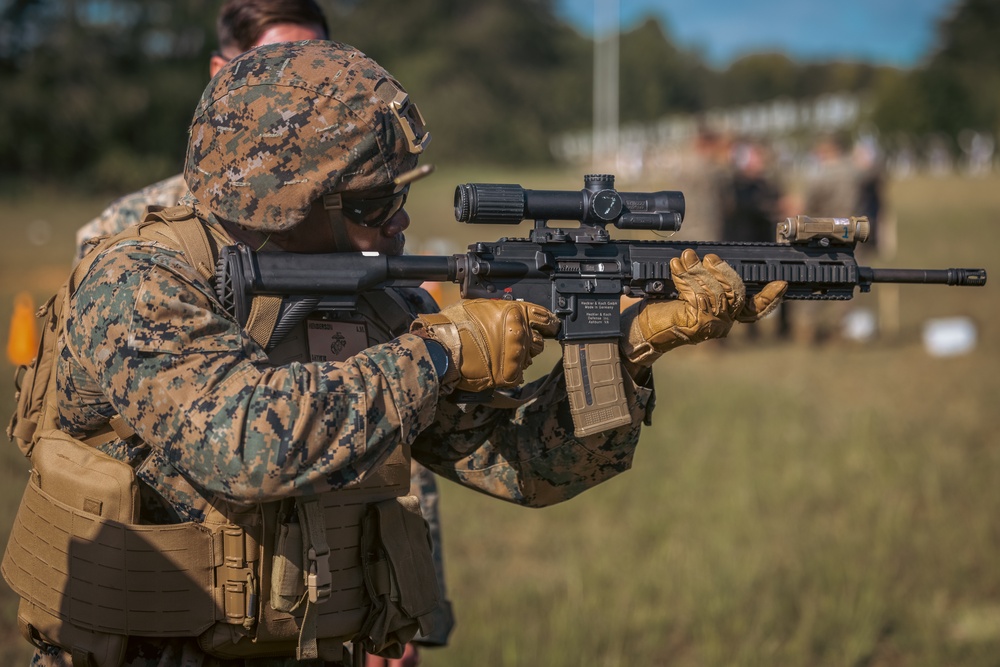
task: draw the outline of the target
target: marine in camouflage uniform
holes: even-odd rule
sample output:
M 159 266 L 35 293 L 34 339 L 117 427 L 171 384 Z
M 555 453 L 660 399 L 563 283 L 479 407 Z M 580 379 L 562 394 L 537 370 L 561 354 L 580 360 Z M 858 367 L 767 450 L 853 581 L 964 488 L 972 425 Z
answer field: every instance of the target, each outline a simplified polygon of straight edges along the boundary
M 411 331 L 372 345 L 342 362 L 291 362 L 278 365 L 219 303 L 211 284 L 180 251 L 152 240 L 132 239 L 100 252 L 74 292 L 56 371 L 60 429 L 79 438 L 104 428 L 119 414 L 139 438 L 110 441 L 102 450 L 132 465 L 141 483 L 141 521 L 158 525 L 204 520 L 213 498 L 244 506 L 307 495 L 332 493 L 365 478 L 403 444 L 432 472 L 505 501 L 536 507 L 564 501 L 628 469 L 652 400 L 650 364 L 673 347 L 726 335 L 735 321 L 752 321 L 772 310 L 785 286 L 776 283 L 748 301 L 738 276 L 711 254 L 700 261 L 690 249 L 670 264 L 681 299 L 633 306 L 624 313 L 622 349 L 628 374 L 625 380 L 631 424 L 588 437 L 575 437 L 563 372 L 558 365 L 546 376 L 521 387 L 522 370 L 541 349 L 541 336 L 556 333 L 554 316 L 536 306 L 499 300 L 463 302 L 434 315 L 435 303 L 419 291 L 400 291 L 396 302 L 416 320 Z M 223 238 L 280 235 L 305 228 L 328 192 L 343 193 L 346 211 L 351 191 L 382 191 L 414 166 L 427 137 L 413 120 L 420 115 L 399 101 L 402 90 L 383 69 L 352 47 L 327 41 L 263 46 L 235 60 L 210 83 L 195 114 L 185 170 L 186 181 L 196 198 L 186 199 L 201 220 Z M 281 667 L 334 664 L 285 658 L 220 660 L 203 653 L 194 639 L 130 638 L 125 664 L 131 667 Z M 446 399 L 451 390 L 492 386 L 524 402 L 515 408 L 460 404 Z M 53 648 L 35 653 L 33 665 L 69 666 L 68 654 Z M 369 311 L 369 332 L 386 330 Z M 495 335 L 502 346 L 485 349 Z
M 220 44 L 210 63 L 210 72 L 213 76 L 224 65 L 230 54 L 275 41 L 287 41 L 290 34 L 314 31 L 317 39 L 330 36 L 326 21 L 319 6 L 307 1 L 280 6 L 267 2 L 247 3 L 227 2 L 221 7 L 216 26 Z M 182 174 L 177 174 L 114 201 L 96 217 L 77 230 L 75 262 L 79 262 L 97 239 L 114 235 L 141 222 L 149 206 L 167 207 L 175 205 L 190 192 Z M 454 621 L 447 597 L 437 483 L 433 474 L 413 459 L 411 463 L 411 494 L 419 498 L 423 515 L 428 523 L 433 544 L 433 556 L 445 612 L 433 635 L 418 638 L 418 643 L 429 646 L 446 646 Z M 273 28 L 282 29 L 274 33 Z
M 254 47 L 276 42 L 311 39 L 328 39 L 329 33 L 328 22 L 321 7 L 311 0 L 225 0 L 219 8 L 214 28 L 219 47 L 209 58 L 208 71 L 211 77 L 231 58 Z M 177 174 L 117 200 L 77 231 L 77 261 L 83 257 L 89 247 L 88 241 L 103 236 L 110 236 L 118 233 L 140 221 L 148 205 L 173 206 L 189 191 L 182 174 Z
M 108 206 L 102 213 L 77 231 L 77 262 L 93 247 L 93 243 L 102 237 L 114 235 L 141 222 L 149 206 L 166 207 L 173 206 L 190 195 L 190 191 L 181 173 L 148 186 L 134 193 L 121 197 Z M 418 643 L 429 646 L 445 646 L 454 624 L 450 603 L 447 599 L 447 589 L 445 575 L 440 516 L 438 507 L 439 493 L 435 476 L 414 459 L 411 463 L 411 481 L 410 494 L 418 497 L 423 515 L 428 524 L 433 545 L 433 559 L 444 604 L 441 622 L 431 636 L 417 638 Z M 423 295 L 408 294 L 409 301 L 416 299 L 419 306 L 410 316 L 410 320 L 418 313 L 436 307 L 430 295 L 420 289 Z
M 560 373 L 521 389 L 535 396 L 517 411 L 480 407 L 469 409 L 442 400 L 441 385 L 423 339 L 410 333 L 364 350 L 346 363 L 297 363 L 271 368 L 268 357 L 220 306 L 209 286 L 177 250 L 133 240 L 111 248 L 96 260 L 74 296 L 58 371 L 61 427 L 71 434 L 84 435 L 104 426 L 118 413 L 143 437 L 139 446 L 115 440 L 104 451 L 133 464 L 143 485 L 143 519 L 158 523 L 203 520 L 207 502 L 215 493 L 231 501 L 251 503 L 334 490 L 361 478 L 403 441 L 411 443 L 415 455 L 438 474 L 519 504 L 542 505 L 566 499 L 628 467 L 650 390 L 637 388 L 632 399 L 637 425 L 582 442 L 567 436 L 573 430 Z M 192 642 L 165 640 L 130 643 L 127 665 L 214 665 Z M 260 68 L 275 70 L 284 60 L 315 56 L 316 46 L 280 46 L 257 62 Z M 349 60 L 363 56 L 347 47 L 334 54 L 360 87 L 381 74 L 352 67 Z M 412 291 L 404 301 L 413 314 L 436 310 L 430 298 Z M 64 664 L 65 656 L 38 653 L 33 664 Z M 236 76 L 215 81 L 206 93 L 207 103 Z M 194 204 L 205 221 L 223 230 L 212 212 Z M 296 664 L 289 661 L 257 660 L 254 664 Z

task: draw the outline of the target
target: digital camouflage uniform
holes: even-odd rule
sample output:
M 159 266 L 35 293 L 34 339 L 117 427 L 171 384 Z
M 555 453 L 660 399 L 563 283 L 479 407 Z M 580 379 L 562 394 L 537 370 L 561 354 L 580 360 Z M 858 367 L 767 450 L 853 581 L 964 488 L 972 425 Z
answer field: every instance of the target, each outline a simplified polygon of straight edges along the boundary
M 268 355 L 221 306 L 211 285 L 175 250 L 151 241 L 130 240 L 103 250 L 81 280 L 69 306 L 66 335 L 60 342 L 56 373 L 60 429 L 79 437 L 104 427 L 117 413 L 137 432 L 140 442 L 113 441 L 102 449 L 134 466 L 142 488 L 141 520 L 162 524 L 203 520 L 210 497 L 245 505 L 334 491 L 365 477 L 405 442 L 415 458 L 435 473 L 492 496 L 525 506 L 545 506 L 565 500 L 629 468 L 652 392 L 625 379 L 632 424 L 585 438 L 576 438 L 563 375 L 558 365 L 549 375 L 510 393 L 526 399 L 517 409 L 457 404 L 446 399 L 425 339 L 408 333 L 368 348 L 341 362 L 294 362 L 272 367 Z M 327 67 L 341 90 L 364 92 L 363 78 L 384 75 L 380 68 L 356 66 L 363 55 L 346 46 L 305 43 L 259 48 L 236 60 L 207 88 L 202 105 L 224 97 L 234 78 L 270 77 L 299 84 L 301 67 Z M 254 193 L 273 187 L 274 179 L 299 179 L 281 192 L 285 206 L 251 213 L 284 226 L 297 223 L 286 211 L 316 199 L 303 185 L 315 167 L 310 150 L 295 152 L 296 164 L 250 169 L 257 156 L 252 147 L 243 150 L 249 161 L 225 166 L 238 176 L 230 184 L 211 188 L 196 208 L 206 224 L 221 227 L 213 211 L 264 208 Z M 132 667 L 287 666 L 324 664 L 283 659 L 220 661 L 201 652 L 193 640 L 131 638 L 125 665 Z M 282 128 L 265 135 L 254 121 L 257 140 L 285 142 L 284 133 L 310 111 L 285 107 L 277 97 L 266 117 Z M 377 128 L 366 130 L 381 143 L 365 150 L 393 154 L 404 140 L 386 117 L 379 116 Z M 407 292 L 403 301 L 413 314 L 436 308 L 421 292 Z M 68 656 L 58 651 L 34 655 L 35 665 L 69 665 Z M 381 176 L 373 170 L 351 174 L 360 189 L 378 187 Z M 328 118 L 337 142 L 356 129 L 347 119 Z M 235 134 L 245 120 L 214 109 Z M 189 155 L 206 149 L 201 135 L 193 135 Z M 184 176 L 195 193 L 204 185 L 189 169 Z M 194 159 L 201 176 L 212 177 L 209 163 Z M 327 59 L 334 48 L 337 61 L 316 59 L 317 51 Z M 396 165 L 402 171 L 415 165 L 415 159 Z M 324 182 L 337 182 L 341 174 L 327 174 Z

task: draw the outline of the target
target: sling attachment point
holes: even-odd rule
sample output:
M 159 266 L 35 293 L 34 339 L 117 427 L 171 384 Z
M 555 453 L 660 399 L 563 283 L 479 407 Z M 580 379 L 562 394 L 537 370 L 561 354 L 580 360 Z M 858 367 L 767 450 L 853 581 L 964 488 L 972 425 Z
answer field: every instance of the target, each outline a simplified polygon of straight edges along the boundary
M 318 554 L 313 546 L 308 549 L 309 571 L 307 582 L 308 599 L 310 603 L 321 603 L 330 597 L 332 580 L 329 565 L 329 549 Z

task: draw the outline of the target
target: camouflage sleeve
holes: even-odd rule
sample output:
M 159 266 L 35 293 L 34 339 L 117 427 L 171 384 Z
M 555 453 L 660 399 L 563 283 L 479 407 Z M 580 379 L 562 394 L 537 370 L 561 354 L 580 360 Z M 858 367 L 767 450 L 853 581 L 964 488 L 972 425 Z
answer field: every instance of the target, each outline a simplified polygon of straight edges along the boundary
M 437 418 L 433 425 L 421 434 L 414 446 L 414 455 L 431 470 L 463 485 L 507 501 L 534 507 L 551 505 L 571 498 L 629 468 L 642 424 L 652 406 L 652 387 L 638 387 L 626 376 L 626 392 L 633 421 L 631 425 L 583 438 L 575 437 L 561 364 L 547 376 L 520 389 L 519 396 L 531 397 L 517 409 L 501 409 L 484 406 L 461 406 L 445 400 L 439 404 Z
M 411 442 L 433 421 L 439 385 L 423 340 L 410 334 L 367 349 L 343 363 L 297 363 L 265 369 L 263 353 L 221 309 L 205 283 L 173 251 L 133 242 L 111 248 L 96 260 L 71 301 L 66 344 L 76 363 L 96 382 L 112 407 L 180 472 L 203 489 L 237 502 L 260 502 L 294 495 L 318 493 L 352 482 L 380 464 L 401 441 Z

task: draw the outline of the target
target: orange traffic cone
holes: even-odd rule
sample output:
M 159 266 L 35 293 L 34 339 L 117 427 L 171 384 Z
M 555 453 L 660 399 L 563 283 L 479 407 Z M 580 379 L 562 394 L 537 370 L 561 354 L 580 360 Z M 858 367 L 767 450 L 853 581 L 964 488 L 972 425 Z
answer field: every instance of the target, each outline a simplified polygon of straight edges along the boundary
M 38 344 L 38 333 L 33 299 L 28 292 L 21 292 L 15 298 L 15 303 L 7 345 L 7 357 L 14 366 L 30 364 L 36 355 Z

